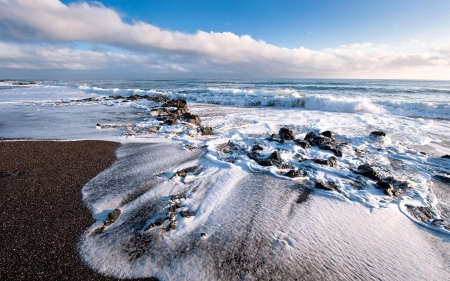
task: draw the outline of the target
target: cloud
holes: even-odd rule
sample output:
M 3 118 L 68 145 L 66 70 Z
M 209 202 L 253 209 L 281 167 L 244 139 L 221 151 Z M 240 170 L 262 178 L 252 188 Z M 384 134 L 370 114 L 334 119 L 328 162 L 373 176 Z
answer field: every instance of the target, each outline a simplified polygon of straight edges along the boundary
M 0 0 L 0 38 L 3 42 L 0 46 L 0 61 L 3 68 L 16 68 L 93 69 L 134 66 L 145 71 L 155 71 L 180 72 L 193 74 L 206 72 L 259 77 L 357 77 L 391 71 L 397 72 L 422 69 L 429 72 L 430 67 L 439 70 L 448 70 L 450 63 L 449 51 L 445 48 L 418 53 L 409 54 L 389 51 L 388 45 L 374 45 L 370 43 L 347 45 L 321 50 L 312 50 L 302 47 L 290 49 L 276 46 L 253 38 L 248 35 L 237 35 L 230 32 L 210 32 L 198 31 L 193 34 L 161 29 L 156 26 L 140 21 L 125 23 L 118 12 L 99 3 L 91 4 L 80 2 L 66 5 L 56 0 Z M 112 50 L 85 50 L 72 46 L 72 42 L 86 42 L 94 46 L 101 45 L 110 46 Z

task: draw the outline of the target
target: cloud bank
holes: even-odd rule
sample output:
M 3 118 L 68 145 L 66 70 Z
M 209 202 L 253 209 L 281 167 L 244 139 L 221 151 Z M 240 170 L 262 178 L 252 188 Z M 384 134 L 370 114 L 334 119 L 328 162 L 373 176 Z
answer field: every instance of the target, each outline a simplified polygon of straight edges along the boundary
M 156 26 L 140 21 L 125 23 L 118 12 L 99 3 L 93 4 L 82 2 L 66 5 L 57 0 L 0 0 L 0 68 L 4 70 L 13 69 L 23 69 L 106 70 L 113 68 L 125 71 L 132 68 L 149 74 L 184 75 L 188 77 L 215 75 L 229 77 L 312 77 L 445 79 L 450 77 L 450 45 L 444 45 L 414 54 L 391 51 L 389 46 L 366 43 L 346 45 L 320 50 L 311 50 L 303 47 L 288 49 L 257 40 L 248 35 L 238 35 L 228 32 L 221 33 L 198 31 L 193 34 L 161 29 Z

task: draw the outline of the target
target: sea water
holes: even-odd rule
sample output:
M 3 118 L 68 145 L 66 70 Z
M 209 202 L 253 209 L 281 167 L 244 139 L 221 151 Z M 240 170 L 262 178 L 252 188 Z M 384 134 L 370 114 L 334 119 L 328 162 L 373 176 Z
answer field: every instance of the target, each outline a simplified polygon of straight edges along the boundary
M 118 162 L 84 187 L 82 197 L 98 221 L 82 236 L 80 248 L 83 258 L 96 270 L 119 277 L 155 276 L 162 279 L 225 279 L 313 279 L 380 278 L 407 279 L 412 271 L 416 279 L 438 280 L 449 273 L 448 238 L 443 238 L 438 251 L 422 241 L 450 234 L 450 160 L 440 156 L 450 153 L 450 81 L 432 81 L 285 79 L 245 80 L 96 80 L 40 81 L 36 84 L 20 85 L 15 81 L 0 82 L 0 138 L 74 139 L 107 139 L 125 143 L 118 151 Z M 150 113 L 160 103 L 146 99 L 126 99 L 132 95 L 186 99 L 190 112 L 200 116 L 203 127 L 211 127 L 215 135 L 202 137 L 198 126 L 182 122 L 174 126 L 165 125 Z M 335 153 L 317 147 L 303 148 L 290 139 L 282 143 L 276 136 L 281 128 L 289 128 L 300 141 L 309 132 L 331 131 L 342 152 L 333 167 L 320 164 L 315 160 L 329 160 Z M 367 164 L 395 189 L 395 196 L 389 196 L 377 187 L 377 181 L 358 174 L 358 167 Z M 251 155 L 254 145 L 259 145 L 258 158 L 268 158 L 276 150 L 284 165 L 261 166 Z M 119 221 L 95 235 L 107 214 L 117 208 L 123 210 Z M 169 219 L 157 227 L 149 227 L 169 215 L 172 204 L 177 206 L 173 219 L 177 221 L 176 229 L 169 231 Z M 387 270 L 380 262 L 380 255 L 392 247 L 405 254 L 391 253 L 384 257 L 394 268 Z M 332 192 L 316 189 L 317 182 L 332 186 Z M 195 166 L 186 176 L 177 176 L 177 171 Z M 291 170 L 298 171 L 300 176 L 292 178 L 285 175 Z M 378 137 L 369 135 L 374 131 L 383 131 L 387 136 Z M 428 269 L 414 267 L 425 262 L 429 263 Z M 192 213 L 190 217 L 181 216 L 180 210 Z M 324 262 L 324 257 L 335 256 L 333 260 Z M 423 235 L 422 226 L 432 232 Z

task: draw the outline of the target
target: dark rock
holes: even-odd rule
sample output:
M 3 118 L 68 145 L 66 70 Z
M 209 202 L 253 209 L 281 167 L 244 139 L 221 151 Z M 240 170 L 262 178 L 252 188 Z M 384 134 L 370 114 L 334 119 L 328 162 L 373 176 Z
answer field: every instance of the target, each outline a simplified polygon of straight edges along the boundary
M 138 95 L 133 95 L 131 96 L 130 96 L 126 99 L 133 101 L 141 99 L 140 98 L 140 96 Z
M 252 150 L 253 151 L 260 151 L 264 149 L 259 143 L 257 143 L 253 145 Z
M 201 129 L 201 133 L 203 136 L 208 135 L 212 135 L 214 134 L 212 128 L 210 127 L 205 127 Z
M 394 195 L 394 190 L 390 183 L 383 181 L 378 181 L 376 187 L 382 189 L 386 195 L 393 197 Z
M 321 149 L 333 151 L 333 153 L 337 156 L 342 156 L 342 153 L 336 146 L 335 140 L 333 138 L 321 135 L 318 135 L 313 132 L 310 132 L 305 136 L 304 140 L 309 142 L 312 146 L 317 146 Z
M 317 189 L 320 189 L 329 191 L 333 191 L 334 189 L 333 187 L 328 184 L 330 183 L 327 183 L 319 181 L 314 181 L 315 185 L 316 190 Z
M 194 166 L 190 167 L 177 171 L 174 176 L 184 177 L 188 175 L 190 173 L 194 172 L 197 168 L 197 166 Z
M 158 116 L 169 115 L 171 112 L 166 108 L 159 107 L 157 108 L 153 108 L 150 113 L 151 116 Z
M 194 114 L 192 114 L 188 112 L 187 112 L 183 114 L 184 119 L 185 117 L 186 122 L 190 123 L 194 125 L 199 126 L 201 124 L 201 120 L 199 116 Z
M 169 225 L 168 230 L 175 230 L 177 225 L 177 222 L 175 221 L 170 221 Z
M 157 120 L 162 121 L 166 124 L 170 126 L 174 125 L 178 123 L 178 115 L 176 114 L 170 114 L 170 115 L 165 117 L 161 117 L 157 118 Z
M 272 160 L 280 161 L 282 160 L 279 152 L 277 151 L 273 151 L 271 155 L 270 154 L 269 159 L 274 159 Z
M 276 134 L 271 134 L 271 136 L 269 138 L 270 141 L 272 141 L 276 140 L 275 136 L 276 138 Z
M 149 130 L 150 133 L 155 133 L 160 130 L 160 127 L 158 126 L 152 126 Z
M 201 233 L 201 237 L 206 237 L 206 233 Z
M 259 165 L 264 166 L 270 166 L 275 164 L 277 162 L 272 159 L 258 159 L 260 160 L 255 160 Z
M 182 217 L 186 217 L 187 218 L 192 217 L 194 216 L 194 212 L 186 211 L 181 211 L 180 214 Z
M 284 176 L 291 177 L 289 178 L 301 177 L 303 175 L 302 171 L 294 170 L 293 169 L 289 171 L 284 174 Z
M 185 106 L 176 108 L 177 109 L 173 112 L 180 115 L 183 114 L 184 114 L 188 112 L 188 108 L 186 104 Z
M 302 140 L 297 140 L 299 139 L 295 140 L 294 141 L 296 145 L 301 147 L 303 148 L 307 148 L 311 146 L 311 145 L 308 141 Z
M 166 107 L 170 107 L 183 108 L 187 106 L 187 104 L 186 100 L 182 99 L 173 99 L 171 100 L 166 102 L 161 106 Z
M 427 155 L 427 153 L 425 152 L 418 152 L 423 155 Z
M 324 165 L 332 167 L 337 166 L 337 158 L 333 156 L 331 157 L 327 160 L 320 159 L 316 159 L 314 160 L 316 164 Z
M 334 155 L 338 157 L 342 157 L 343 154 L 341 150 L 337 148 L 334 148 L 330 150 L 334 153 Z
M 450 177 L 439 175 L 434 175 L 434 179 L 435 178 L 441 182 L 446 184 L 450 184 Z
M 292 131 L 288 128 L 284 128 L 286 127 L 279 129 L 279 135 L 282 141 L 283 140 L 294 140 L 295 137 Z
M 364 164 L 359 166 L 357 171 L 354 171 L 357 173 L 365 176 L 374 180 L 381 181 L 382 179 L 380 175 L 370 166 L 368 164 Z
M 405 205 L 405 206 L 410 214 L 414 217 L 420 221 L 425 222 L 427 222 L 433 219 L 435 216 L 434 212 L 431 207 L 426 206 L 426 207 L 421 206 L 417 206 Z
M 121 214 L 121 210 L 119 209 L 115 209 L 113 212 L 109 213 L 105 221 L 104 222 L 103 226 L 106 227 L 110 225 L 116 221 L 119 217 Z
M 326 136 L 324 137 L 332 138 L 332 132 L 330 131 L 325 131 L 320 133 L 322 134 L 320 135 Z
M 386 136 L 385 132 L 381 131 L 372 131 L 370 135 L 371 136 L 379 137 L 380 136 L 384 136 L 382 137 Z
M 446 154 L 448 155 L 444 155 L 440 158 L 450 159 L 450 155 Z

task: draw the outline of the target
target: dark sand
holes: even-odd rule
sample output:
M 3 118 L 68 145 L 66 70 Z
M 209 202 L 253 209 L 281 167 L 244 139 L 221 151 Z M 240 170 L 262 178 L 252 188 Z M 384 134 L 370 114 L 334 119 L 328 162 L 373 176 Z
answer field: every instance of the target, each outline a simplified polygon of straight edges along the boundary
M 0 141 L 0 188 L 1 228 L 0 239 L 1 243 L 0 280 L 115 280 L 95 273 L 80 261 L 77 249 L 78 240 L 83 231 L 94 222 L 91 213 L 82 203 L 81 189 L 87 182 L 112 164 L 116 159 L 115 150 L 120 144 L 112 142 L 98 141 L 81 141 L 65 142 L 43 141 L 20 141 L 10 142 Z

